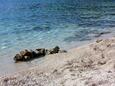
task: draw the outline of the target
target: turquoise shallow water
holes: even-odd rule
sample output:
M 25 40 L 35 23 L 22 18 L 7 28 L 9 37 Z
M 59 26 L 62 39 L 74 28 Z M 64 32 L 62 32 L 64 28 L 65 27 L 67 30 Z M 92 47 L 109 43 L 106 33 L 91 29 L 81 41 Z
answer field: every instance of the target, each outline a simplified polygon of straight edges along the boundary
M 111 31 L 114 35 L 115 19 L 115 1 L 113 0 L 61 0 L 11 0 L 0 0 L 0 60 L 0 65 L 1 69 L 0 70 L 4 70 L 3 73 L 7 69 L 11 71 L 16 70 L 21 68 L 20 66 L 16 66 L 16 64 L 13 64 L 13 60 L 12 59 L 15 54 L 21 50 L 26 48 L 27 49 L 33 49 L 41 47 L 51 48 L 57 45 L 64 49 L 68 49 L 73 47 L 77 45 L 77 43 L 81 43 L 85 41 L 89 41 L 98 38 L 97 34 L 104 32 L 110 33 Z M 30 64 L 22 64 L 26 67 L 30 66 Z

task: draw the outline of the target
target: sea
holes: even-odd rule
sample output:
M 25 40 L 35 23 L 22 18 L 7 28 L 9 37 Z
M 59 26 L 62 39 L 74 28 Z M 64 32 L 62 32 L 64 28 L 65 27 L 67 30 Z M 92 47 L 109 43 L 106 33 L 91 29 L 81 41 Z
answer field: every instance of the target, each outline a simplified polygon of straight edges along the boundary
M 31 49 L 35 50 L 37 48 L 52 48 L 58 45 L 59 46 L 63 49 L 67 49 L 67 50 L 80 45 L 84 43 L 104 36 L 108 36 L 110 33 L 113 37 L 115 34 L 115 0 L 0 0 L 0 75 L 5 74 L 11 73 L 17 71 L 27 68 L 29 68 L 39 64 L 41 62 L 43 62 L 43 59 L 37 59 L 29 63 L 24 62 L 20 63 L 14 63 L 13 58 L 15 54 L 25 49 Z

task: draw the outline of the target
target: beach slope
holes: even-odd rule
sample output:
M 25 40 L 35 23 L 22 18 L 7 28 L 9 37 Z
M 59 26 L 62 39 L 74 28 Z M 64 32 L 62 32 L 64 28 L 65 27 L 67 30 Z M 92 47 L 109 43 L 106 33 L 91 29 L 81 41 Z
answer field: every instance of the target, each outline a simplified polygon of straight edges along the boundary
M 0 78 L 0 86 L 115 86 L 115 38 L 112 38 L 108 39 L 96 40 L 95 42 L 79 47 L 72 49 L 71 49 L 66 53 L 60 53 L 52 55 L 45 56 L 44 61 L 44 62 L 33 68 L 18 72 L 13 75 L 5 76 Z

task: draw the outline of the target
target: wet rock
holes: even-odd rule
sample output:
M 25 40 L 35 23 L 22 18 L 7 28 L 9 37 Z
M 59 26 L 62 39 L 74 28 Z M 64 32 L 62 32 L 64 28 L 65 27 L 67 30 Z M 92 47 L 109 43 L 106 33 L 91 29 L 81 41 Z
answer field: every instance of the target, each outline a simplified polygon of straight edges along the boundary
M 46 32 L 51 30 L 52 29 L 48 26 L 35 26 L 31 29 L 34 31 L 38 31 L 36 32 L 41 31 Z
M 25 51 L 21 51 L 18 55 L 17 53 L 16 56 L 14 58 L 15 62 L 19 61 L 23 61 L 30 60 L 32 57 L 33 59 L 33 51 L 32 50 L 28 51 L 30 50 L 23 50 Z
M 34 51 L 33 50 L 29 50 L 25 49 L 24 51 L 20 51 L 20 53 L 15 55 L 14 60 L 16 61 L 14 62 L 22 61 L 26 61 L 31 60 L 35 58 L 39 58 L 45 56 L 46 55 L 58 53 L 63 53 L 68 52 L 64 50 L 60 50 L 59 46 L 57 46 L 55 47 L 54 48 L 49 50 L 44 48 L 39 48 Z
M 28 50 L 23 50 L 25 51 L 21 51 L 20 54 L 22 56 L 28 56 L 32 57 L 32 52 Z
M 51 54 L 51 50 L 46 49 L 45 51 L 45 55 L 47 55 Z
M 14 58 L 14 61 L 19 61 L 23 59 L 23 58 L 20 54 L 16 54 Z
M 35 51 L 31 50 L 26 50 L 22 51 L 21 50 L 19 54 L 15 54 L 17 55 L 14 57 L 15 62 L 22 61 L 27 61 L 33 59 L 37 57 L 37 58 L 43 56 L 45 56 L 46 52 L 45 54 L 45 49 L 43 48 L 39 48 L 41 49 L 36 49 Z
M 67 51 L 65 50 L 60 50 L 59 53 L 67 53 Z
M 25 50 L 24 53 L 25 51 L 24 56 L 33 57 L 33 53 L 32 50 Z
M 30 60 L 32 58 L 29 56 L 24 56 L 24 60 L 27 61 L 25 60 Z
M 36 55 L 39 56 L 45 56 L 46 52 L 45 48 L 38 48 L 40 49 L 36 49 Z
M 55 48 L 48 50 L 46 50 L 46 53 L 47 55 L 52 54 L 58 53 L 60 49 L 57 45 Z
M 60 49 L 59 46 L 55 46 L 57 47 L 53 48 L 53 52 L 56 53 L 58 53 Z
M 32 50 L 29 51 L 32 53 L 32 57 L 35 57 L 36 56 L 36 52 Z

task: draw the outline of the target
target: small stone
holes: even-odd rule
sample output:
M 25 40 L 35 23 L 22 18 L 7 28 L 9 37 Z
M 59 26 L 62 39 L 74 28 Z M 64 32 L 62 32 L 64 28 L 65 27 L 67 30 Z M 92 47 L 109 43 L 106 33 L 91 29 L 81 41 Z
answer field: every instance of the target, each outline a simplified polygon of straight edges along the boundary
M 54 73 L 58 71 L 56 68 L 53 72 Z
M 100 42 L 104 40 L 101 39 L 96 40 L 97 44 L 98 43 Z
M 112 73 L 112 71 L 108 71 L 108 73 Z
M 94 82 L 91 86 L 97 86 Z
M 107 63 L 104 61 L 99 61 L 98 64 L 103 65 Z
M 58 53 L 60 49 L 59 46 L 55 46 L 57 47 L 53 48 L 54 53 Z
M 67 53 L 67 51 L 65 50 L 60 50 L 59 53 Z
M 55 54 L 59 52 L 60 49 L 57 45 L 55 48 L 48 50 L 47 49 L 47 54 Z
M 112 44 L 108 44 L 107 47 L 110 47 L 111 45 Z

